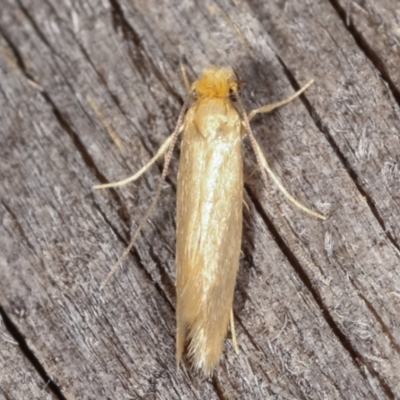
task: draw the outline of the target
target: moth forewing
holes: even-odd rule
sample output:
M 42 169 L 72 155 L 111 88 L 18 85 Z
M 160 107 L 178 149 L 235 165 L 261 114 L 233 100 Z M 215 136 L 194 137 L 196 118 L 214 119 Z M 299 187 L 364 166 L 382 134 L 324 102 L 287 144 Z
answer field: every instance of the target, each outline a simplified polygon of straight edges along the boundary
M 238 113 L 231 104 L 227 92 L 227 97 L 213 97 L 212 93 L 208 96 L 200 97 L 187 113 L 185 120 L 178 176 L 177 203 L 177 251 L 176 255 L 177 277 L 177 364 L 181 361 L 186 337 L 189 342 L 189 352 L 194 364 L 207 375 L 210 375 L 220 358 L 229 323 L 241 246 L 242 221 L 243 182 L 241 147 L 241 122 Z

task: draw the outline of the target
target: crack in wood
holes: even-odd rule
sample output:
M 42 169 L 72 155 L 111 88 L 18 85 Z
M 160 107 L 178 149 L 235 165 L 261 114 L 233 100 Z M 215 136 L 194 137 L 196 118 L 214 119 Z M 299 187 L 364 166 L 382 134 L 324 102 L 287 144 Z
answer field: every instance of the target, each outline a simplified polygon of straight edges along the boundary
M 379 72 L 388 85 L 390 90 L 398 105 L 400 106 L 400 91 L 396 87 L 394 83 L 391 79 L 383 61 L 379 56 L 368 43 L 368 42 L 352 23 L 351 18 L 348 21 L 346 15 L 346 10 L 343 9 L 337 0 L 329 0 L 335 10 L 342 21 L 345 27 L 349 32 L 352 36 L 360 49 L 371 62 L 374 66 Z
M 48 375 L 44 366 L 40 362 L 36 356 L 33 351 L 28 345 L 24 337 L 18 329 L 11 319 L 4 310 L 4 309 L 0 304 L 0 317 L 3 319 L 5 327 L 14 340 L 18 343 L 19 347 L 24 355 L 37 372 L 45 384 L 43 389 L 48 390 L 60 400 L 68 400 L 63 394 L 61 389 L 52 378 Z

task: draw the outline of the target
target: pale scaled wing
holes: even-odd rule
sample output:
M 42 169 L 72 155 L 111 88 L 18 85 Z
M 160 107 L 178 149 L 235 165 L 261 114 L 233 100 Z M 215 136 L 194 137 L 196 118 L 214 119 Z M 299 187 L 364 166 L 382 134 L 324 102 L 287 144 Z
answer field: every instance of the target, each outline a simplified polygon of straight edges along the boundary
M 241 246 L 243 183 L 241 146 L 241 124 L 239 115 L 228 99 L 208 98 L 197 101 L 188 111 L 185 121 L 178 176 L 177 207 L 177 362 L 180 363 L 186 340 L 189 344 L 189 353 L 195 365 L 207 375 L 211 374 L 220 357 L 227 332 L 232 304 Z

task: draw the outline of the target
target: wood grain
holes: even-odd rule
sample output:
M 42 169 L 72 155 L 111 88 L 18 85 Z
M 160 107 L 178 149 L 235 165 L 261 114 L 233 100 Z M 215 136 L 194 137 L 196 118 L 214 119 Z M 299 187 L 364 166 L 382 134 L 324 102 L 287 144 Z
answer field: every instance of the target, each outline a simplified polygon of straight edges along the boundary
M 0 399 L 46 398 L 67 399 L 400 399 L 400 251 L 400 82 L 399 57 L 400 7 L 396 0 L 267 1 L 134 1 L 124 0 L 68 2 L 29 0 L 4 0 L 0 14 L 0 312 L 6 324 L 1 325 Z M 209 64 L 232 66 L 242 80 L 241 93 L 248 109 L 285 98 L 313 77 L 317 82 L 299 99 L 269 115 L 257 116 L 251 126 L 273 170 L 296 198 L 329 216 L 323 223 L 293 208 L 277 191 L 274 199 L 266 198 L 249 143 L 244 139 L 245 203 L 242 255 L 235 295 L 234 310 L 240 354 L 236 355 L 228 339 L 222 359 L 212 378 L 206 380 L 191 370 L 187 359 L 178 372 L 175 365 L 175 217 L 176 183 L 179 148 L 175 152 L 161 201 L 127 261 L 101 293 L 98 286 L 129 241 L 130 234 L 152 200 L 163 163 L 159 162 L 135 184 L 118 189 L 94 192 L 91 185 L 120 179 L 138 170 L 152 156 L 173 128 L 186 92 L 179 73 L 179 60 L 184 57 L 192 80 Z M 332 283 L 324 286 L 294 253 L 297 244 L 308 259 Z M 277 201 L 290 232 L 272 208 L 272 202 Z M 121 148 L 110 135 L 111 128 L 121 140 Z

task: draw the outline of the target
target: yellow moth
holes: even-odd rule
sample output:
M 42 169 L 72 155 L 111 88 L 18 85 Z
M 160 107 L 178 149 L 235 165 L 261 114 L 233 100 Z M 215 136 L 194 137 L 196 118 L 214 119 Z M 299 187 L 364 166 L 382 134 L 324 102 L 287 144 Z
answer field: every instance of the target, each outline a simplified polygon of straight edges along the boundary
M 242 223 L 243 184 L 241 141 L 245 134 L 249 137 L 259 165 L 263 182 L 267 185 L 266 171 L 290 201 L 305 211 L 320 218 L 324 217 L 300 204 L 287 192 L 270 169 L 266 160 L 251 131 L 249 120 L 259 113 L 268 112 L 291 101 L 311 85 L 311 81 L 288 99 L 261 107 L 246 115 L 238 91 L 238 81 L 232 69 L 211 66 L 204 71 L 202 76 L 190 86 L 185 73 L 184 77 L 189 93 L 180 113 L 175 130 L 163 144 L 153 158 L 139 171 L 131 177 L 118 182 L 94 186 L 98 189 L 123 185 L 136 179 L 144 172 L 162 155 L 166 153 L 165 162 L 160 182 L 152 203 L 136 230 L 128 247 L 113 267 L 101 286 L 105 285 L 132 247 L 141 229 L 156 205 L 177 138 L 183 132 L 178 177 L 177 204 L 176 286 L 177 294 L 176 321 L 176 361 L 179 366 L 186 344 L 193 364 L 206 375 L 211 375 L 220 358 L 230 321 L 233 344 L 237 352 L 237 346 L 234 331 L 232 307 L 241 246 Z M 316 269 L 305 262 L 317 275 Z

